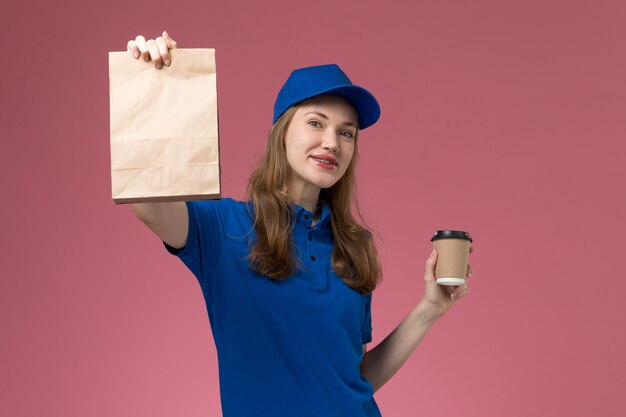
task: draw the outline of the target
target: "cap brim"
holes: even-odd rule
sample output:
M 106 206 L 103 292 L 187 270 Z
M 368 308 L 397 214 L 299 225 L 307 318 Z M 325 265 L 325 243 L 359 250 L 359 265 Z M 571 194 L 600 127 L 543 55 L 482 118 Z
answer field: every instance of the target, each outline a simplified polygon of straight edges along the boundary
M 308 98 L 316 97 L 320 95 L 329 94 L 337 95 L 349 101 L 355 108 L 358 114 L 359 120 L 359 129 L 362 130 L 374 124 L 379 119 L 381 111 L 378 103 L 375 97 L 366 89 L 355 85 L 343 85 L 319 92 L 316 95 Z

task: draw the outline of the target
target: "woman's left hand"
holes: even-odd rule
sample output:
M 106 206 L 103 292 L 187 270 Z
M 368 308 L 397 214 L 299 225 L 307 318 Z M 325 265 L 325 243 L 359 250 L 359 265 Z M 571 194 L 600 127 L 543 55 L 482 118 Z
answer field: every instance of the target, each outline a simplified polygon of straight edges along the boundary
M 465 296 L 469 290 L 468 279 L 471 275 L 473 270 L 469 263 L 466 275 L 466 283 L 461 286 L 447 286 L 437 284 L 435 276 L 435 267 L 437 260 L 437 252 L 434 248 L 425 264 L 425 293 L 422 301 L 431 308 L 436 316 L 442 316 L 454 305 L 455 301 Z M 473 253 L 473 247 L 470 247 L 470 253 Z

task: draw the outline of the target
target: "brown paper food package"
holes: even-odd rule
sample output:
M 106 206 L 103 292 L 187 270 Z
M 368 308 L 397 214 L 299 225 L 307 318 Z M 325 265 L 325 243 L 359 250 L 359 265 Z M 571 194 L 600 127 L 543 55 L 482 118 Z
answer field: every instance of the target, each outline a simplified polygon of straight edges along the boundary
M 109 52 L 110 122 L 112 196 L 115 203 L 156 202 L 220 198 L 220 171 L 215 50 L 207 48 L 191 49 L 171 49 L 172 64 L 157 71 L 153 61 L 146 62 L 132 57 L 129 52 Z

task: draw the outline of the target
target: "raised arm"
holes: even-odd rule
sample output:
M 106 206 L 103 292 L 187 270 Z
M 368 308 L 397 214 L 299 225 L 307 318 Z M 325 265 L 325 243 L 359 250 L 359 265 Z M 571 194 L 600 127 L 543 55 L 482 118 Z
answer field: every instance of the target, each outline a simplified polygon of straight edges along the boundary
M 188 234 L 189 222 L 186 204 L 183 202 L 169 202 L 165 203 L 137 203 L 132 205 L 135 215 L 164 242 L 173 247 L 179 249 L 185 246 Z
M 179 249 L 185 246 L 188 232 L 188 213 L 184 202 L 171 202 L 167 203 L 140 203 L 132 205 L 136 216 L 144 223 L 162 240 L 172 247 Z M 136 59 L 142 58 L 146 61 L 153 61 L 157 69 L 161 69 L 163 64 L 170 65 L 171 61 L 169 50 L 177 47 L 177 43 L 164 31 L 160 38 L 146 40 L 141 34 L 127 43 L 127 51 Z

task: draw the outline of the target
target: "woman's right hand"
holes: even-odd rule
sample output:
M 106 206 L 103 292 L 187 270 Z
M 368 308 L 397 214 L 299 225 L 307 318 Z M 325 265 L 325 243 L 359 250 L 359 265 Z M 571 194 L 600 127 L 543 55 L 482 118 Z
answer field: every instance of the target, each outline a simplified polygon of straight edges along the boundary
M 128 41 L 127 48 L 130 54 L 137 59 L 143 59 L 147 62 L 151 60 L 154 61 L 156 69 L 161 69 L 163 64 L 168 66 L 171 65 L 171 58 L 169 50 L 177 47 L 177 43 L 172 39 L 166 31 L 164 31 L 161 37 L 156 38 L 156 40 L 150 39 L 146 41 L 143 35 L 139 35 L 133 40 Z

